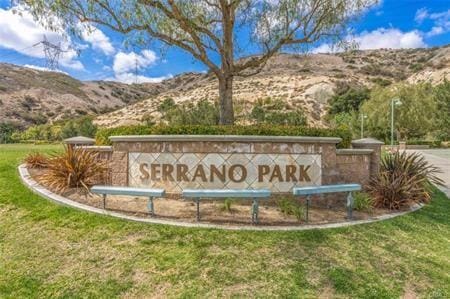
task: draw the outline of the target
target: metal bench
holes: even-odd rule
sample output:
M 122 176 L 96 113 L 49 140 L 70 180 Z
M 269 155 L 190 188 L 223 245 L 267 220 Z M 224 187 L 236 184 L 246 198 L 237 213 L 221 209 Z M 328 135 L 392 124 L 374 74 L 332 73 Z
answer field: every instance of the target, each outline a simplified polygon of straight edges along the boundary
M 103 209 L 106 209 L 106 195 L 115 195 L 138 196 L 143 196 L 148 197 L 148 203 L 147 205 L 150 215 L 153 216 L 155 215 L 154 210 L 153 197 L 163 197 L 165 193 L 165 189 L 158 189 L 136 188 L 132 187 L 110 186 L 105 186 L 95 185 L 90 190 L 92 193 L 101 194 L 103 195 Z
M 193 199 L 196 203 L 196 211 L 197 221 L 200 221 L 200 200 L 204 198 L 212 199 L 223 198 L 231 198 L 252 199 L 253 201 L 251 211 L 252 219 L 252 223 L 257 224 L 258 222 L 258 216 L 259 200 L 264 199 L 268 199 L 271 195 L 271 191 L 267 189 L 258 189 L 254 190 L 242 189 L 206 189 L 202 190 L 194 189 L 187 189 L 183 191 L 183 198 L 188 198 Z
M 293 188 L 293 194 L 297 196 L 307 196 L 306 201 L 306 222 L 310 221 L 309 220 L 309 213 L 310 199 L 311 195 L 323 194 L 327 193 L 348 192 L 346 205 L 347 209 L 347 215 L 348 219 L 352 220 L 353 205 L 354 201 L 353 199 L 352 192 L 361 190 L 361 184 L 339 184 L 337 185 L 313 186 Z

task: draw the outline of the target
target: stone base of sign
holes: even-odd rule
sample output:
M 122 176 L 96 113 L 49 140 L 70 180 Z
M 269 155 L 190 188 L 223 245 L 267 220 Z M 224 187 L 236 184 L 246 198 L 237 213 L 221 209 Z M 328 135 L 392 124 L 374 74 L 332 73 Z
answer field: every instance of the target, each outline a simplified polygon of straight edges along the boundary
M 365 185 L 378 171 L 382 143 L 373 139 L 356 140 L 352 143 L 353 149 L 336 149 L 336 144 L 340 142 L 341 138 L 273 136 L 234 136 L 164 135 L 162 136 L 115 136 L 110 138 L 113 143 L 110 167 L 111 185 L 163 188 L 170 194 L 178 196 L 184 188 L 206 189 L 210 188 L 227 189 L 245 189 L 268 188 L 275 194 L 289 194 L 294 186 L 304 186 L 346 183 L 358 183 Z M 242 172 L 245 172 L 245 177 L 240 181 Z
M 335 223 L 312 225 L 284 226 L 266 226 L 244 225 L 224 225 L 204 223 L 197 223 L 176 221 L 154 218 L 146 218 L 127 215 L 120 213 L 97 208 L 71 200 L 52 192 L 41 185 L 31 177 L 25 164 L 18 166 L 18 171 L 23 184 L 33 192 L 55 203 L 94 213 L 120 218 L 126 220 L 154 224 L 173 225 L 171 226 L 217 229 L 232 230 L 276 231 L 296 231 L 345 227 L 355 225 L 371 223 L 394 218 L 421 209 L 424 205 L 417 205 L 411 208 L 411 210 L 402 212 L 383 215 L 364 220 L 351 221 Z

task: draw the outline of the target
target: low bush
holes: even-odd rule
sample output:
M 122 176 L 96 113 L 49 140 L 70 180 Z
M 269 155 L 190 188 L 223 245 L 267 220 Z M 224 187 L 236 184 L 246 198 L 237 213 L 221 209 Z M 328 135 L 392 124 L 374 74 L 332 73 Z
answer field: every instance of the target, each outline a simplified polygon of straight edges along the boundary
M 295 216 L 298 221 L 301 221 L 305 219 L 305 210 L 303 206 L 298 203 L 298 202 L 291 198 L 282 198 L 278 200 L 278 206 L 281 212 L 286 215 Z
M 379 174 L 371 181 L 368 189 L 374 200 L 374 205 L 377 207 L 392 209 L 394 210 L 410 206 L 416 203 L 427 203 L 430 199 L 430 182 L 437 184 L 443 184 L 443 181 L 439 179 L 436 175 L 439 171 L 439 169 L 429 164 L 420 153 L 416 153 L 397 152 L 393 154 L 387 154 L 382 157 Z
M 269 136 L 304 136 L 327 137 L 339 137 L 343 139 L 337 146 L 343 148 L 349 147 L 351 143 L 351 132 L 346 128 L 336 128 L 332 129 L 297 126 L 287 126 L 260 124 L 262 125 L 238 126 L 240 125 L 230 126 L 213 126 L 195 125 L 173 126 L 162 125 L 154 126 L 126 126 L 111 128 L 102 128 L 97 131 L 96 138 L 97 144 L 102 145 L 110 144 L 109 136 L 132 135 L 246 135 Z
M 232 211 L 232 206 L 234 202 L 234 200 L 230 198 L 226 198 L 223 202 L 223 205 L 221 206 L 221 210 L 226 212 L 231 213 Z
M 427 145 L 433 148 L 437 148 L 441 147 L 441 143 L 443 143 L 439 140 L 409 140 L 405 143 L 408 145 Z
M 35 153 L 30 153 L 29 155 L 25 157 L 24 161 L 29 168 L 43 168 L 47 167 L 48 162 L 48 158 L 47 156 L 43 154 L 38 152 L 33 152 Z
M 369 193 L 362 192 L 358 192 L 354 194 L 354 203 L 353 208 L 357 211 L 366 212 L 371 213 L 373 209 L 373 200 Z
M 89 187 L 95 184 L 100 184 L 105 182 L 107 168 L 106 163 L 98 159 L 98 153 L 88 151 L 82 148 L 66 147 L 63 154 L 55 156 L 49 158 L 46 167 L 46 171 L 39 177 L 42 183 L 52 189 L 60 192 L 65 191 L 70 188 L 80 188 L 89 193 Z

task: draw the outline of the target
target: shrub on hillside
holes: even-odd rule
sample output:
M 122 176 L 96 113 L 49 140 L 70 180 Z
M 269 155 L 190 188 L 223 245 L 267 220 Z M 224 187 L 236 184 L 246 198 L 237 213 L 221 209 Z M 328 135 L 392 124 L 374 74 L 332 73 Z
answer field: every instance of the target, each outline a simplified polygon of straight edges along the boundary
M 367 88 L 363 87 L 350 87 L 346 90 L 338 93 L 331 98 L 330 103 L 330 108 L 329 113 L 333 115 L 336 114 L 345 112 L 346 113 L 350 113 L 353 111 L 358 111 L 360 106 L 364 101 L 368 100 L 370 96 L 370 92 Z
M 437 184 L 444 183 L 436 175 L 440 170 L 426 162 L 422 155 L 418 153 L 395 152 L 397 153 L 384 155 L 381 161 L 379 174 L 371 181 L 368 189 L 374 200 L 374 205 L 377 207 L 392 209 L 394 210 L 410 206 L 415 203 L 427 203 L 430 199 L 430 182 Z
M 64 153 L 60 155 L 54 156 L 48 159 L 46 166 L 46 170 L 40 177 L 41 182 L 52 189 L 60 192 L 65 191 L 70 188 L 80 188 L 89 193 L 89 187 L 95 184 L 105 183 L 106 173 L 107 168 L 105 162 L 98 159 L 98 153 L 85 150 L 86 149 L 80 148 L 66 147 Z
M 151 126 L 126 126 L 111 128 L 103 128 L 99 129 L 96 135 L 96 143 L 100 145 L 110 144 L 109 136 L 132 135 L 246 135 L 269 136 L 304 136 L 327 137 L 339 137 L 343 139 L 337 146 L 343 148 L 349 147 L 351 143 L 351 132 L 345 128 L 328 129 L 324 128 L 316 128 L 300 126 L 280 126 L 263 124 L 265 125 L 259 125 L 241 126 L 237 125 L 231 126 L 204 126 L 200 125 L 184 126 L 169 126 L 165 125 Z
M 273 101 L 269 98 L 263 100 L 259 100 L 253 108 L 250 116 L 252 120 L 259 124 L 289 125 L 298 126 L 303 126 L 307 124 L 307 119 L 304 113 L 301 109 L 289 110 L 286 107 L 286 103 L 280 99 Z

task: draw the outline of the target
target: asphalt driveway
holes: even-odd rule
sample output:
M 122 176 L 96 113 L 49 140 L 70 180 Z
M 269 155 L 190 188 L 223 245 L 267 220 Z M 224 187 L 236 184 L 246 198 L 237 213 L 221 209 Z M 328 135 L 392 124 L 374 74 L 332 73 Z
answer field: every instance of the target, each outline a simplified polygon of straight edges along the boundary
M 419 152 L 423 155 L 428 162 L 439 168 L 443 172 L 438 175 L 445 183 L 445 187 L 440 188 L 450 199 L 450 149 L 428 149 L 426 150 L 413 150 Z

